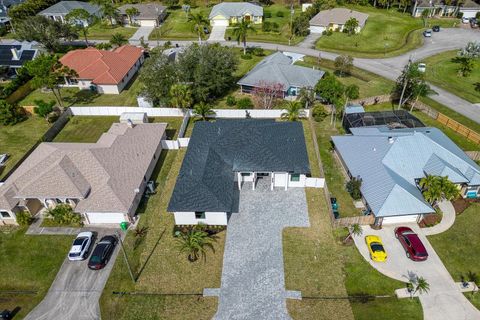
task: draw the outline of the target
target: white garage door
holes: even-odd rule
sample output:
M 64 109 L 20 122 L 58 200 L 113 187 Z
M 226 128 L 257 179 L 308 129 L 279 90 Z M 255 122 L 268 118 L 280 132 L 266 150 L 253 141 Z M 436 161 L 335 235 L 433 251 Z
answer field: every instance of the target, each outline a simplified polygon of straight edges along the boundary
M 140 20 L 140 26 L 145 27 L 145 26 L 150 27 L 155 27 L 156 25 L 156 21 L 154 20 Z
M 212 26 L 227 26 L 229 25 L 229 21 L 225 19 L 220 19 L 218 20 L 212 20 Z
M 123 213 L 87 213 L 88 219 L 91 224 L 118 224 L 126 220 Z
M 323 33 L 321 32 L 325 31 L 325 27 L 315 26 L 310 26 L 310 32 L 313 33 Z
M 387 217 L 383 218 L 383 224 L 391 224 L 410 223 L 416 223 L 419 216 L 417 215 L 409 215 L 407 216 Z

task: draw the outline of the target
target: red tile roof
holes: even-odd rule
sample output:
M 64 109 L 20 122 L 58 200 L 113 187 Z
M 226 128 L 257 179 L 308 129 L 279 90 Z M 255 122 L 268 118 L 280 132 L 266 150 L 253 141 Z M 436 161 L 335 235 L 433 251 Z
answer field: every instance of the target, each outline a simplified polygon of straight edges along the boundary
M 71 51 L 61 58 L 60 62 L 64 65 L 76 71 L 79 79 L 92 79 L 93 84 L 102 84 L 106 85 L 113 84 L 119 84 L 128 72 L 135 64 L 143 54 L 143 49 L 129 45 L 125 45 L 112 51 L 101 50 L 91 47 L 84 49 L 79 49 Z

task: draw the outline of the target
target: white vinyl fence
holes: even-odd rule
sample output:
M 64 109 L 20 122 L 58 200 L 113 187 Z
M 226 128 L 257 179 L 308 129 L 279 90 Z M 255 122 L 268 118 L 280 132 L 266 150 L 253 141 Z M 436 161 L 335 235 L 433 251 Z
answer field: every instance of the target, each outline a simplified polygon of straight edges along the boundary
M 313 178 L 307 177 L 305 183 L 305 187 L 322 188 L 324 187 L 325 183 L 325 179 L 323 178 Z

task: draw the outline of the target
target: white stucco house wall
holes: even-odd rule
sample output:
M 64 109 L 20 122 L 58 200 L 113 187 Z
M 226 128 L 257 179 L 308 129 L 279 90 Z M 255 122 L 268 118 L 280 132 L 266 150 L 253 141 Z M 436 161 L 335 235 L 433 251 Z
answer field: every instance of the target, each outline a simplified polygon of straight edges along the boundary
M 221 2 L 213 7 L 209 15 L 210 24 L 213 26 L 228 26 L 239 22 L 243 20 L 250 21 L 254 24 L 261 24 L 263 21 L 263 8 L 258 5 L 246 2 Z

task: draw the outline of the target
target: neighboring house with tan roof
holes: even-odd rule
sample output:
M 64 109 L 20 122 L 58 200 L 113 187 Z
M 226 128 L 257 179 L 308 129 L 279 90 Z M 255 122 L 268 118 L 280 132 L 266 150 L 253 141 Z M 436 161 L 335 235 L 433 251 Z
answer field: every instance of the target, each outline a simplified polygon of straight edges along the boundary
M 0 224 L 15 224 L 16 213 L 25 209 L 35 214 L 42 208 L 50 208 L 62 203 L 70 204 L 76 212 L 82 215 L 86 224 L 93 223 L 119 223 L 123 221 L 132 221 L 145 189 L 147 183 L 159 158 L 162 149 L 160 140 L 165 139 L 166 123 L 133 124 L 129 123 L 116 123 L 94 143 L 41 143 L 32 153 L 8 178 L 0 188 Z
M 141 26 L 151 26 L 155 27 L 159 26 L 161 22 L 165 19 L 166 15 L 166 7 L 161 5 L 157 3 L 139 3 L 137 4 L 126 4 L 118 8 L 118 9 L 123 20 L 123 24 L 135 24 Z M 131 22 L 126 12 L 130 8 L 134 8 L 138 10 L 139 14 L 133 17 Z
M 345 8 L 332 8 L 334 9 L 325 10 L 321 11 L 310 20 L 310 31 L 313 33 L 321 33 L 330 30 L 335 31 L 337 30 L 341 32 L 346 22 L 351 18 L 355 18 L 358 22 L 358 26 L 355 31 L 359 33 L 364 26 L 368 18 L 368 14 L 360 12 Z
M 137 72 L 144 61 L 144 49 L 134 46 L 126 45 L 115 49 L 113 51 L 101 50 L 91 47 L 84 49 L 78 49 L 69 52 L 60 59 L 60 62 L 76 72 L 78 76 L 73 78 L 72 77 L 66 78 L 64 86 L 69 87 L 77 87 L 82 90 L 90 90 L 106 94 L 119 94 L 127 85 L 132 78 Z

